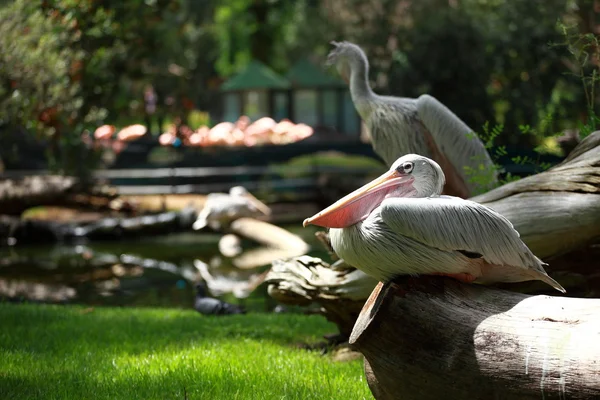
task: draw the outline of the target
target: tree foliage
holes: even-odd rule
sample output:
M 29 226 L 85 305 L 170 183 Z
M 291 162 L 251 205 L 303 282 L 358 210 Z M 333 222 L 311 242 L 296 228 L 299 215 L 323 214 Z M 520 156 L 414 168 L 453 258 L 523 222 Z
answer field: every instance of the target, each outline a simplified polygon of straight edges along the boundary
M 51 140 L 50 149 L 55 152 L 66 143 L 77 143 L 81 131 L 105 123 L 141 122 L 145 114 L 143 92 L 151 84 L 158 96 L 157 113 L 184 119 L 192 109 L 218 112 L 218 84 L 245 66 L 252 59 L 257 59 L 284 74 L 295 61 L 306 58 L 323 63 L 331 40 L 349 40 L 360 44 L 370 57 L 372 82 L 379 93 L 415 97 L 427 92 L 440 99 L 477 131 L 487 122 L 505 126 L 498 142 L 505 144 L 526 144 L 532 136 L 516 134 L 520 125 L 532 126 L 532 131 L 549 134 L 589 119 L 598 94 L 589 90 L 599 80 L 590 75 L 598 72 L 596 12 L 592 0 L 549 0 L 544 2 L 485 0 L 299 0 L 294 2 L 282 0 L 41 0 L 0 1 L 0 119 L 5 129 L 26 131 Z M 578 35 L 587 35 L 588 41 L 577 41 Z M 557 22 L 569 27 L 569 35 Z

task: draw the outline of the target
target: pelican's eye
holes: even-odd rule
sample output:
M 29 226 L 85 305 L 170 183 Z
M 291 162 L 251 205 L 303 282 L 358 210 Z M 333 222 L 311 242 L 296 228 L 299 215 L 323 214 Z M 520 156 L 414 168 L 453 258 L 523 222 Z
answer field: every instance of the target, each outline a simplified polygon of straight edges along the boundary
M 400 166 L 401 172 L 407 173 L 411 173 L 413 169 L 414 166 L 412 162 L 405 162 Z

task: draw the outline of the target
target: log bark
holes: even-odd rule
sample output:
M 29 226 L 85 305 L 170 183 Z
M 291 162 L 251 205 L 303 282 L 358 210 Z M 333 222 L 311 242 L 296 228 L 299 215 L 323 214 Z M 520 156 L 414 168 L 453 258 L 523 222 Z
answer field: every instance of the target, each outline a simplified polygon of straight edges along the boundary
M 252 269 L 270 264 L 274 261 L 280 259 L 285 259 L 305 254 L 309 249 L 309 245 L 298 236 L 270 223 L 250 218 L 239 218 L 231 223 L 226 231 L 241 238 L 247 239 L 252 242 L 253 248 L 245 249 L 238 254 L 234 254 L 230 260 L 233 266 L 242 269 Z M 221 249 L 221 254 L 226 255 L 222 250 L 226 249 Z M 261 246 L 255 247 L 256 242 Z M 227 251 L 234 249 L 227 249 Z
M 116 190 L 108 186 L 85 183 L 74 177 L 49 175 L 47 176 L 30 176 L 19 179 L 0 179 L 0 210 L 3 215 L 19 216 L 28 208 L 45 205 L 62 205 L 96 209 L 100 209 L 129 211 L 133 208 L 126 202 L 117 200 L 118 196 Z
M 484 194 L 471 198 L 471 200 L 481 203 L 501 213 L 511 221 L 523 240 L 537 256 L 551 263 L 551 258 L 585 247 L 600 238 L 600 131 L 596 131 L 584 139 L 562 163 L 546 171 L 502 186 Z
M 365 374 L 375 399 L 470 399 L 585 399 L 600 398 L 600 300 L 527 295 L 474 285 L 467 285 L 451 279 L 436 277 L 404 278 L 385 285 L 379 283 L 362 309 L 351 335 L 350 345 L 365 355 Z
M 175 212 L 171 212 L 135 217 L 110 217 L 101 219 L 95 222 L 80 224 L 49 221 L 20 219 L 16 217 L 6 216 L 0 216 L 0 246 L 6 244 L 13 245 L 17 244 L 50 243 L 54 242 L 77 243 L 92 240 L 117 240 L 129 237 L 164 234 L 175 232 L 192 231 L 191 227 L 196 217 L 196 209 L 190 208 Z
M 348 338 L 359 312 L 364 304 L 364 300 L 378 282 L 357 269 L 341 264 L 335 269 L 321 259 L 307 256 L 302 256 L 286 260 L 277 260 L 272 263 L 272 267 L 265 279 L 269 295 L 278 301 L 285 304 L 306 306 L 314 302 L 320 306 L 320 312 L 330 321 L 336 324 L 342 336 Z

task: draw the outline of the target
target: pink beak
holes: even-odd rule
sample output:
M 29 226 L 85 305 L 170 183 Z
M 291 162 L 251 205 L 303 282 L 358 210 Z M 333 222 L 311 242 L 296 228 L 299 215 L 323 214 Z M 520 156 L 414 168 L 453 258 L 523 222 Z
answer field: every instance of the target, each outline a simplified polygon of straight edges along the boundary
M 414 180 L 412 176 L 400 173 L 395 170 L 391 170 L 339 200 L 335 203 L 313 216 L 304 220 L 303 225 L 305 227 L 310 224 L 331 228 L 344 228 L 355 224 L 367 218 L 370 213 L 381 204 L 384 199 L 393 193 L 399 196 L 403 194 L 407 195 L 414 190 L 411 185 Z M 402 194 L 397 194 L 400 186 Z

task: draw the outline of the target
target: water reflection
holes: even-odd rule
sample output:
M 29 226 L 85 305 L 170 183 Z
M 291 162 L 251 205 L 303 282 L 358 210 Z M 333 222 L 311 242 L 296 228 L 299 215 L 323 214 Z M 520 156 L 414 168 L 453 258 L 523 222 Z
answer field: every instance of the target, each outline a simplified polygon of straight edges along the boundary
M 36 246 L 0 249 L 0 298 L 12 301 L 36 301 L 54 303 L 76 303 L 94 305 L 194 307 L 195 283 L 205 282 L 210 294 L 234 303 L 242 301 L 249 311 L 270 309 L 277 306 L 267 295 L 261 284 L 272 260 L 287 255 L 283 249 L 269 249 L 250 244 L 246 240 L 207 233 L 182 233 L 167 236 L 115 242 L 98 242 L 83 246 Z M 314 245 L 314 230 L 304 230 L 294 225 L 294 233 L 301 233 L 304 239 Z

